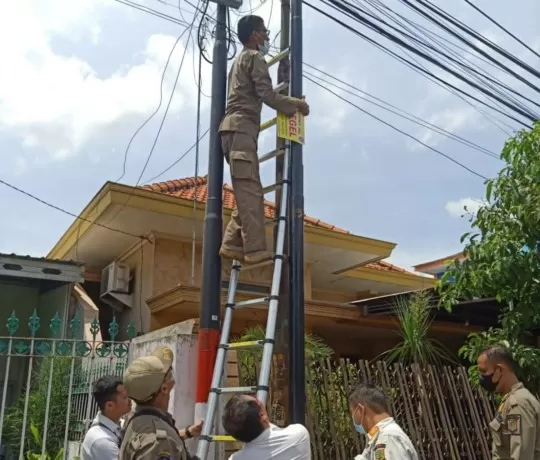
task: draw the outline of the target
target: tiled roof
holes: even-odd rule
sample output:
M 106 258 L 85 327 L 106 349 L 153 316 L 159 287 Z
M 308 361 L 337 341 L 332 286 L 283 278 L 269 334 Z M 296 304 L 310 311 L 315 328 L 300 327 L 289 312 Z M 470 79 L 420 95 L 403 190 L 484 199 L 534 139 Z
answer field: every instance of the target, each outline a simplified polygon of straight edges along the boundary
M 0 257 L 14 259 L 19 260 L 43 262 L 53 263 L 60 264 L 78 266 L 83 266 L 83 263 L 72 260 L 67 260 L 53 259 L 45 257 L 39 257 L 27 255 L 22 255 L 11 253 L 12 254 L 4 253 L 0 253 Z
M 192 177 L 156 183 L 148 185 L 142 186 L 143 189 L 175 196 L 179 198 L 192 201 L 196 198 L 197 202 L 204 204 L 207 202 L 208 189 L 207 188 L 207 176 L 202 177 Z M 307 225 L 322 228 L 341 233 L 350 234 L 350 232 L 312 217 L 305 215 L 304 220 Z M 391 271 L 418 275 L 391 264 L 383 261 L 369 263 L 365 267 L 372 268 L 384 271 Z M 223 207 L 233 210 L 236 206 L 236 203 L 232 187 L 227 184 L 223 184 Z M 275 203 L 265 200 L 265 216 L 270 219 L 274 219 L 276 210 Z
M 207 200 L 208 191 L 207 186 L 207 176 L 194 178 L 193 177 L 156 183 L 143 186 L 144 189 L 162 193 L 174 196 L 191 201 L 195 199 L 195 193 L 197 202 L 205 204 Z M 350 234 L 348 231 L 306 215 L 304 218 L 305 223 L 312 226 L 326 229 L 341 233 Z M 223 184 L 223 206 L 228 209 L 234 209 L 236 205 L 233 189 L 229 184 Z M 270 219 L 275 218 L 275 214 L 276 208 L 274 203 L 269 201 L 265 200 L 265 216 Z

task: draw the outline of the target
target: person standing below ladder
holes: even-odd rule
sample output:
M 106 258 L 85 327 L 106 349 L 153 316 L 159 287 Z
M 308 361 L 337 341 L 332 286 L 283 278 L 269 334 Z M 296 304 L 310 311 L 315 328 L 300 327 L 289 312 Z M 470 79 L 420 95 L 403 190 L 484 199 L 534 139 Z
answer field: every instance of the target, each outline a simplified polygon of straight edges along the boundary
M 494 419 L 489 424 L 492 437 L 492 460 L 540 460 L 540 403 L 524 386 L 519 380 L 516 374 L 517 367 L 509 350 L 501 346 L 492 346 L 485 349 L 480 353 L 477 361 L 481 386 L 487 391 L 502 394 L 503 398 L 499 406 Z
M 226 229 L 220 251 L 222 257 L 244 261 L 252 264 L 271 259 L 273 254 L 266 250 L 263 189 L 260 178 L 257 151 L 258 136 L 260 131 L 262 103 L 288 116 L 293 116 L 298 110 L 305 116 L 309 114 L 309 107 L 305 101 L 282 95 L 274 90 L 269 72 L 268 65 L 264 58 L 270 48 L 269 33 L 261 17 L 252 15 L 241 17 L 237 26 L 238 37 L 244 47 L 232 65 L 228 79 L 228 98 L 226 111 L 219 129 L 224 156 L 230 167 L 231 177 L 237 206 Z M 288 73 L 287 66 L 283 60 L 280 64 L 280 73 Z

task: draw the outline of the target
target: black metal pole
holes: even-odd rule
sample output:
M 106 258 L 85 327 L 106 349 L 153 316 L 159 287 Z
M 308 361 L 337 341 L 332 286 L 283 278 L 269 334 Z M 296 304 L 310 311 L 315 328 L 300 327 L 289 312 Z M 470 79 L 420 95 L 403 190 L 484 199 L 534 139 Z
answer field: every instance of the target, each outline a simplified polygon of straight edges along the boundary
M 196 415 L 201 410 L 204 417 L 204 407 L 200 406 L 207 402 L 219 340 L 220 332 L 221 269 L 221 259 L 219 255 L 223 229 L 222 206 L 223 172 L 224 161 L 218 129 L 224 114 L 226 101 L 227 56 L 226 27 L 227 7 L 218 4 L 214 47 L 213 52 L 212 81 L 212 98 L 210 122 L 209 158 L 208 173 L 208 195 L 205 213 L 205 217 L 203 241 L 203 256 L 200 311 L 200 328 L 198 344 L 198 363 L 196 407 Z
M 290 378 L 290 422 L 305 424 L 305 359 L 304 288 L 304 217 L 303 174 L 303 145 L 293 142 L 291 148 L 291 176 L 290 237 L 290 316 L 289 326 L 291 335 L 290 346 L 289 374 Z M 291 0 L 291 96 L 299 98 L 303 96 L 302 79 L 303 42 L 302 21 L 302 0 Z

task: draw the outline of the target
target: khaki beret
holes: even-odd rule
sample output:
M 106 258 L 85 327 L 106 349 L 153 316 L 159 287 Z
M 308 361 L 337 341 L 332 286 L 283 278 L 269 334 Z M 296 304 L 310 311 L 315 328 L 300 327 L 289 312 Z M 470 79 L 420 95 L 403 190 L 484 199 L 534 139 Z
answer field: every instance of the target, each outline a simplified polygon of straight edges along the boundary
M 123 385 L 129 397 L 137 402 L 142 403 L 149 401 L 159 390 L 164 381 L 166 375 L 172 367 L 174 356 L 172 350 L 166 346 L 161 346 L 153 351 L 149 356 L 142 357 L 135 360 L 129 365 L 124 374 L 123 379 Z

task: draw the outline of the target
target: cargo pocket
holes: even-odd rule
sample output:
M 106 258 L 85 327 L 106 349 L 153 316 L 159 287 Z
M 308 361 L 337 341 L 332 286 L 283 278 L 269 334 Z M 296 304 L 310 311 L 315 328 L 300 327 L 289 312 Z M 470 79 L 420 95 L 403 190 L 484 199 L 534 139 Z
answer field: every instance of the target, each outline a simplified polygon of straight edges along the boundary
M 231 174 L 232 178 L 237 179 L 251 179 L 254 173 L 253 169 L 253 161 L 250 154 L 246 152 L 236 151 L 232 151 L 230 154 L 230 160 Z

